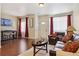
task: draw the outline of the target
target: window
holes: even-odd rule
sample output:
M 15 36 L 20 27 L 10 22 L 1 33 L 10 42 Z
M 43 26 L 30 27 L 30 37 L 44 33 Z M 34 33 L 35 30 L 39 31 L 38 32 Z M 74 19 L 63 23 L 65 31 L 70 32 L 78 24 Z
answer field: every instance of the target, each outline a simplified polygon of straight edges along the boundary
M 21 27 L 21 32 L 25 32 L 25 28 L 26 22 L 22 22 Z
M 21 29 L 22 37 L 25 37 L 25 30 L 26 26 L 25 28 L 26 24 L 25 19 L 22 19 L 21 25 Z
M 63 16 L 61 17 L 57 17 L 53 18 L 53 26 L 54 32 L 66 32 L 67 28 L 67 16 Z

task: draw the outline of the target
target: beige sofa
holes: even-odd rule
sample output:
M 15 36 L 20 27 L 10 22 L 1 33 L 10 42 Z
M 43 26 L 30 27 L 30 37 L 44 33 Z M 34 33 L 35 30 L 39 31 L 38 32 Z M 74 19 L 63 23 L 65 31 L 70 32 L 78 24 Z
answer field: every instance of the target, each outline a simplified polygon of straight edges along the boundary
M 77 49 L 76 53 L 68 52 L 64 51 L 60 48 L 59 47 L 59 46 L 63 48 L 64 47 L 64 43 L 60 41 L 59 40 L 55 46 L 56 56 L 79 56 L 79 47 L 78 50 Z

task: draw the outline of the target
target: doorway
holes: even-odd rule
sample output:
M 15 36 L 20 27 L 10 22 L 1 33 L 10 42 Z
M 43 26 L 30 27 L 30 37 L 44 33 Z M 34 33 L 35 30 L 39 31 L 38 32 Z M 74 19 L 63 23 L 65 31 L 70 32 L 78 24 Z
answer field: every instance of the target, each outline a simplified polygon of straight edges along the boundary
M 40 32 L 38 34 L 39 38 L 48 38 L 49 28 L 48 16 L 39 16 L 38 20 L 39 19 L 38 23 L 39 21 L 39 26 L 38 24 L 39 28 L 38 31 Z

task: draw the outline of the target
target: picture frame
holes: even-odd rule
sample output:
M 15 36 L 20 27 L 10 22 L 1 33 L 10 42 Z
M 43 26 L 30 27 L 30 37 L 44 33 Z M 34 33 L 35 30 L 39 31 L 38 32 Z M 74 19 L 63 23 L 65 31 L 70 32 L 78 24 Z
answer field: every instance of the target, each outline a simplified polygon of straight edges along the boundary
M 9 19 L 1 18 L 1 26 L 12 26 L 12 22 L 11 19 Z
M 29 24 L 31 29 L 32 27 L 33 29 L 33 22 L 34 24 L 33 18 L 31 18 Z

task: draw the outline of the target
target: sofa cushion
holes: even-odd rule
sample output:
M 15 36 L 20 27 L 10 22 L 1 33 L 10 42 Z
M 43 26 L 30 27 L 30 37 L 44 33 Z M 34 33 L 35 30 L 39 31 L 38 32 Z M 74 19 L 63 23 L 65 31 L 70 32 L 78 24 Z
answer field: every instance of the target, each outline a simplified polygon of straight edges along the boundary
M 74 41 L 75 41 L 79 40 L 79 34 L 75 34 L 73 35 L 74 37 Z
M 69 52 L 73 52 L 74 53 L 78 50 L 79 46 L 79 41 L 76 41 L 72 42 L 67 42 L 64 47 L 63 50 Z
M 63 42 L 65 43 L 69 41 L 69 40 L 73 41 L 74 39 L 74 37 L 73 36 L 65 35 L 62 39 Z
M 64 47 L 64 43 L 60 41 L 57 41 L 56 45 L 55 46 L 55 50 L 62 50 Z

